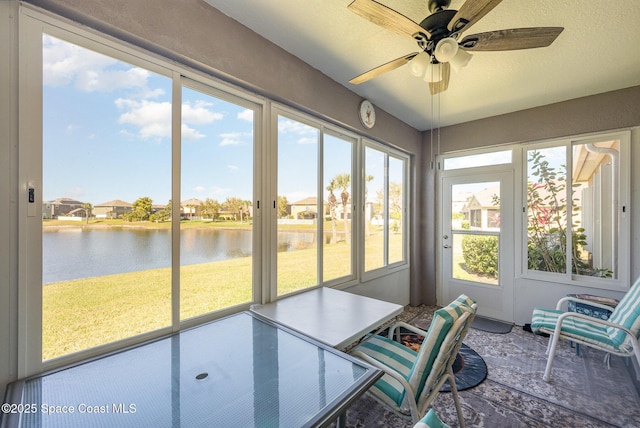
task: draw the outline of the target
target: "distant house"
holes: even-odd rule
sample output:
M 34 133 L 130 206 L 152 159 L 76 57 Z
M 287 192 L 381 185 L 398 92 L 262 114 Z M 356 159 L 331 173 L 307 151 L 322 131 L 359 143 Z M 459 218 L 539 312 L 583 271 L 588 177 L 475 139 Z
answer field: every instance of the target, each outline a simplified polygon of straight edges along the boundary
M 198 218 L 201 216 L 200 212 L 203 201 L 196 198 L 192 198 L 181 202 L 181 212 L 183 217 L 190 219 Z
M 468 221 L 471 228 L 483 230 L 500 228 L 500 217 L 499 194 L 500 190 L 499 186 L 494 186 L 475 193 L 470 196 L 462 210 L 465 215 L 465 219 Z
M 93 213 L 96 218 L 100 218 L 113 219 L 121 218 L 123 214 L 127 213 L 132 211 L 132 204 L 121 200 L 114 200 L 95 205 L 93 208 Z
M 295 219 L 316 219 L 318 216 L 318 201 L 317 197 L 309 197 L 290 204 L 290 208 L 291 216 Z M 328 204 L 324 202 L 325 211 L 325 215 L 329 214 L 328 213 Z
M 52 201 L 44 202 L 43 205 L 43 219 L 54 219 L 60 216 L 67 216 L 71 212 L 79 208 L 82 208 L 83 204 L 82 202 L 68 198 L 59 198 Z

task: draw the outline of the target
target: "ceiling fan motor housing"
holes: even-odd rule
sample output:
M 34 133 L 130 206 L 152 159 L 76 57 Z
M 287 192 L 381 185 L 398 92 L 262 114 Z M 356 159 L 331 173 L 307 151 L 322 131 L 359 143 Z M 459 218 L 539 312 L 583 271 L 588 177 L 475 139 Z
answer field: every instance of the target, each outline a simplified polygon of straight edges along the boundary
M 456 39 L 459 35 L 457 31 L 452 32 L 447 27 L 449 23 L 458 12 L 455 10 L 439 10 L 426 17 L 419 25 L 427 31 L 432 36 L 428 39 L 425 34 L 418 33 L 413 36 L 417 42 L 419 47 L 433 58 L 434 52 L 437 45 L 440 40 L 450 37 Z M 434 3 L 451 3 L 448 1 L 429 0 L 429 4 Z

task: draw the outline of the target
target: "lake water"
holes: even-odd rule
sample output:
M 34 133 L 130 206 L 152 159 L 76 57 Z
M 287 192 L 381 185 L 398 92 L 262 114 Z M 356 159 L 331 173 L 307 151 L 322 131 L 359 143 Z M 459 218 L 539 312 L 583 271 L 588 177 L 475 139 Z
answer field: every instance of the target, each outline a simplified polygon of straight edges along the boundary
M 171 239 L 169 229 L 97 229 L 61 228 L 43 232 L 43 284 L 48 283 L 90 277 L 167 267 L 171 266 Z M 252 232 L 248 230 L 184 229 L 181 233 L 181 265 L 187 265 L 250 256 L 252 252 Z M 307 248 L 316 244 L 315 232 L 278 232 L 278 251 L 286 251 Z

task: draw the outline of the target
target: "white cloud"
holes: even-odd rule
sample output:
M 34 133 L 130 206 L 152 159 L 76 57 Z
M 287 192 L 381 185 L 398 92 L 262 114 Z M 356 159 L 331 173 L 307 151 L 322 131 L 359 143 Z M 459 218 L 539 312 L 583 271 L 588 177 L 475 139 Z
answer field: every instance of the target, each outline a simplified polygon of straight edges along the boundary
M 212 106 L 212 103 L 209 103 L 202 100 L 199 100 L 194 103 L 183 103 L 182 108 L 182 121 L 189 124 L 206 124 L 211 123 L 216 120 L 221 120 L 224 116 L 222 114 L 213 111 L 208 108 Z
M 118 108 L 127 111 L 119 116 L 118 122 L 124 124 L 129 124 L 139 128 L 138 136 L 144 139 L 170 137 L 171 135 L 171 105 L 169 102 L 137 101 L 130 99 L 119 98 L 114 102 Z
M 317 144 L 319 133 L 318 129 L 293 120 L 282 119 L 278 121 L 278 127 L 279 133 L 283 135 L 290 134 L 296 134 L 299 138 L 293 142 L 299 144 Z
M 242 134 L 237 132 L 233 132 L 229 133 L 224 133 L 219 135 L 222 139 L 219 145 L 221 146 L 238 145 L 242 144 L 242 139 L 241 141 Z
M 194 189 L 195 192 L 198 193 L 202 193 L 207 189 L 203 186 L 196 186 Z
M 249 109 L 246 109 L 237 114 L 237 118 L 241 120 L 250 121 L 248 122 L 253 122 L 254 118 L 254 111 Z
M 143 69 L 125 64 L 115 59 L 46 35 L 43 39 L 43 85 L 58 86 L 74 85 L 77 89 L 88 92 L 108 92 L 123 88 L 144 88 L 147 83 L 149 72 Z
M 181 126 L 181 136 L 183 140 L 188 141 L 192 141 L 203 138 L 206 136 L 195 129 L 188 126 L 187 124 L 183 123 Z
M 230 172 L 235 172 L 239 171 L 240 168 L 238 166 L 234 165 L 228 165 L 227 168 L 228 168 Z

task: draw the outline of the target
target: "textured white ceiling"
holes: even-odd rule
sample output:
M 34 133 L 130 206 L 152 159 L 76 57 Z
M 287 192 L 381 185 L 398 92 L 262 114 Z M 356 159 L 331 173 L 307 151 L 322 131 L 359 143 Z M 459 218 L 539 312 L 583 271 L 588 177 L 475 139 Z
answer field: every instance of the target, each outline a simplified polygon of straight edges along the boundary
M 361 96 L 370 99 L 375 105 L 420 130 L 459 123 L 623 88 L 640 85 L 640 0 L 618 0 L 607 2 L 591 0 L 505 0 L 462 35 L 509 28 L 547 26 L 558 26 L 566 28 L 550 47 L 517 51 L 475 53 L 468 66 L 458 73 L 452 72 L 449 89 L 438 97 L 432 97 L 425 82 L 410 75 L 406 66 L 359 85 L 348 84 L 349 79 L 381 64 L 419 50 L 414 42 L 379 27 L 350 12 L 347 7 L 351 0 L 204 0 L 214 7 L 296 56 Z M 378 0 L 419 23 L 429 13 L 425 0 Z M 452 0 L 450 9 L 458 9 L 464 0 Z

